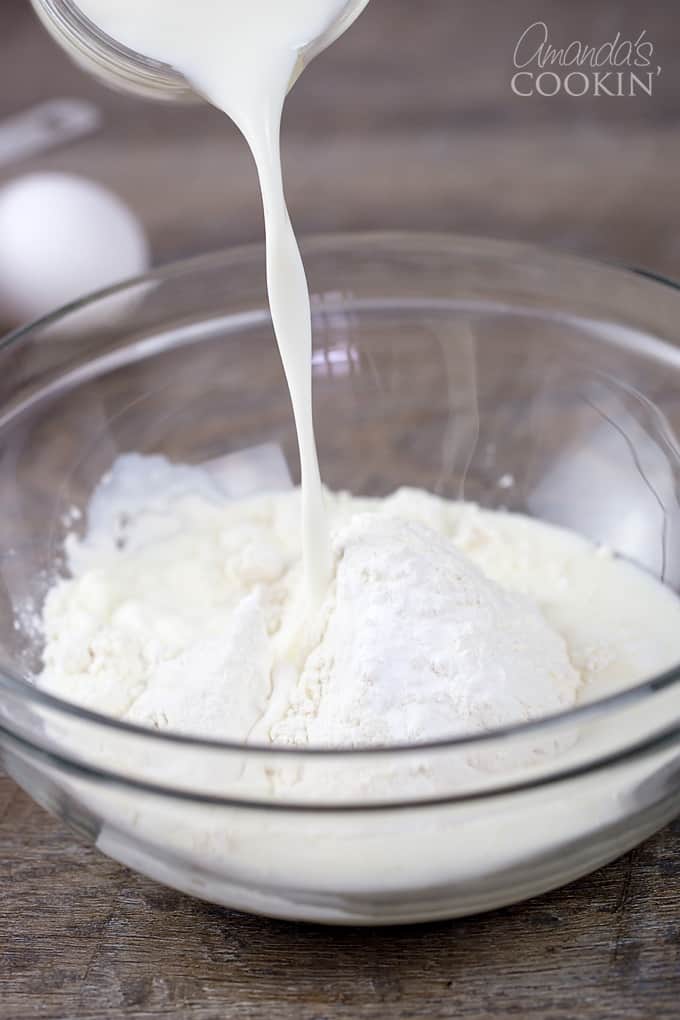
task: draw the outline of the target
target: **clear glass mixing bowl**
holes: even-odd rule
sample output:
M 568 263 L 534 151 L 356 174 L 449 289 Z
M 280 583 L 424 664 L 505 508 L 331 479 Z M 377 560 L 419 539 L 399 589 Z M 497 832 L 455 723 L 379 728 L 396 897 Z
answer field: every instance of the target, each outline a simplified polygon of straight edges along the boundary
M 680 807 L 680 690 L 677 670 L 558 717 L 476 738 L 453 739 L 428 746 L 336 752 L 237 746 L 136 728 L 71 706 L 37 690 L 28 680 L 41 655 L 33 613 L 60 564 L 62 538 L 102 475 L 121 451 L 160 452 L 175 460 L 201 464 L 237 451 L 278 448 L 295 478 L 298 468 L 291 412 L 265 300 L 263 250 L 253 247 L 191 260 L 77 303 L 7 339 L 0 350 L 0 485 L 3 525 L 0 540 L 0 741 L 5 768 L 31 795 L 113 857 L 178 889 L 228 906 L 285 917 L 340 923 L 391 923 L 455 916 L 509 903 L 569 881 L 624 852 L 670 819 Z M 679 455 L 673 429 L 680 424 L 680 296 L 674 286 L 638 273 L 509 243 L 432 236 L 380 235 L 315 239 L 304 245 L 314 309 L 314 375 L 320 456 L 326 483 L 362 494 L 384 494 L 405 483 L 534 515 L 606 543 L 677 590 L 680 580 Z M 426 792 L 404 780 L 400 795 L 385 799 L 383 777 L 411 775 L 420 765 L 432 769 L 437 781 Z M 460 781 L 457 763 L 479 762 L 475 780 Z M 537 746 L 561 749 L 532 766 L 530 750 Z M 489 756 L 506 764 L 501 773 L 483 768 Z M 272 781 L 283 770 L 287 784 Z

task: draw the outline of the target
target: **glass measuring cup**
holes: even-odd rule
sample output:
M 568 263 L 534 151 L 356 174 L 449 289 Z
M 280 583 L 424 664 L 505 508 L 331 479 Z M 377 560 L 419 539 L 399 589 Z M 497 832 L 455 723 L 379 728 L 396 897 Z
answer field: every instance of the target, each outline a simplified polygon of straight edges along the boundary
M 171 66 L 131 50 L 105 33 L 84 14 L 73 0 L 30 0 L 36 13 L 49 32 L 71 58 L 86 71 L 110 87 L 155 100 L 194 104 L 203 100 L 184 77 Z M 291 86 L 308 63 L 341 35 L 367 6 L 368 0 L 348 0 L 328 30 L 302 50 L 291 82 Z

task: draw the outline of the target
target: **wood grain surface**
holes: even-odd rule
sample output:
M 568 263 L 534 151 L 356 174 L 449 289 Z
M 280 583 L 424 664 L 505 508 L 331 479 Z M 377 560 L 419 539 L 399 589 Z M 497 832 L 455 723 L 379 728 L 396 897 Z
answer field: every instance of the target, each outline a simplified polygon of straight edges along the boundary
M 374 0 L 352 31 L 308 71 L 292 95 L 286 117 L 284 152 L 292 213 L 301 232 L 380 227 L 452 230 L 532 240 L 647 266 L 658 272 L 680 276 L 680 11 L 675 3 L 555 0 Z M 211 1020 L 243 1018 L 318 1020 L 425 1017 L 485 1020 L 493 1017 L 648 1020 L 680 1015 L 680 824 L 674 824 L 623 859 L 571 886 L 522 905 L 470 919 L 408 929 L 339 931 L 246 917 L 188 899 L 110 862 L 41 811 L 8 779 L 0 776 L 0 1016 L 1 1020 L 171 1016 Z M 3 171 L 0 181 L 27 170 L 58 169 L 86 174 L 114 188 L 133 206 L 149 231 L 156 261 L 261 237 L 261 214 L 251 162 L 236 131 L 208 108 L 170 110 L 106 92 L 72 68 L 36 25 L 26 0 L 0 0 L 0 118 L 52 96 L 88 96 L 102 108 L 104 127 L 93 137 Z M 521 99 L 509 90 L 513 48 L 524 27 L 541 18 L 562 45 L 576 38 L 592 42 L 647 31 L 662 70 L 652 97 Z

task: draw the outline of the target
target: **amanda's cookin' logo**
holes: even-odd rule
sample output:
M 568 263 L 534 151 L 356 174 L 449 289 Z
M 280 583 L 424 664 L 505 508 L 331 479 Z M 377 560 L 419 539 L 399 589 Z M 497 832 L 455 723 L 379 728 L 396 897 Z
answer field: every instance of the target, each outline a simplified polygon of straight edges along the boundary
M 563 93 L 576 97 L 588 95 L 599 96 L 623 96 L 652 95 L 654 81 L 661 73 L 661 67 L 653 62 L 654 48 L 644 29 L 635 39 L 624 39 L 619 32 L 613 39 L 596 45 L 589 45 L 577 39 L 557 49 L 550 40 L 548 27 L 545 22 L 536 21 L 521 34 L 514 51 L 513 62 L 515 70 L 511 80 L 511 88 L 516 95 L 523 97 L 538 95 L 548 97 Z

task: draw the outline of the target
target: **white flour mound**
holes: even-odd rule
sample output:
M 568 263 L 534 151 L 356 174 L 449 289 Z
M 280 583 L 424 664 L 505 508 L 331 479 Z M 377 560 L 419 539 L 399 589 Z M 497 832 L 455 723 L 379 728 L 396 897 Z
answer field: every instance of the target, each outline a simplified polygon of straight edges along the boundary
M 421 523 L 361 513 L 338 537 L 336 577 L 324 609 L 327 619 L 322 639 L 308 657 L 284 719 L 270 729 L 273 740 L 305 745 L 348 746 L 417 742 L 462 732 L 474 733 L 556 712 L 574 704 L 581 677 L 570 662 L 564 639 L 550 626 L 536 605 L 523 595 L 508 592 L 489 579 L 447 539 Z
M 44 668 L 37 682 L 53 693 L 106 714 L 162 729 L 231 740 L 314 746 L 352 746 L 403 743 L 469 734 L 558 712 L 582 700 L 625 687 L 672 665 L 679 658 L 680 604 L 672 592 L 633 567 L 607 555 L 574 534 L 526 518 L 446 501 L 417 490 L 402 490 L 381 501 L 326 494 L 336 550 L 334 572 L 324 603 L 311 615 L 305 612 L 299 529 L 299 490 L 230 500 L 219 478 L 196 468 L 174 466 L 162 458 L 125 455 L 93 494 L 84 537 L 69 536 L 66 549 L 71 576 L 54 583 L 43 608 Z

